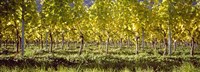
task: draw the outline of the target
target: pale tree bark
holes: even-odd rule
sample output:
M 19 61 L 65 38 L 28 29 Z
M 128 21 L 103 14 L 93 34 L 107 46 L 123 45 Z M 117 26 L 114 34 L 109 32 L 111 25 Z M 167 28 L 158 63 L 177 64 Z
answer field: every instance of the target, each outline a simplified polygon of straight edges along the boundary
M 41 25 L 42 24 L 45 22 L 41 19 L 44 17 L 42 13 L 42 4 L 40 4 L 41 2 L 41 0 L 36 0 L 37 10 L 39 12 L 40 16 Z M 41 48 L 44 49 L 44 46 L 45 40 L 43 40 L 43 35 L 41 33 Z M 46 50 L 47 48 L 47 43 L 48 45 L 47 37 L 48 39 L 48 34 L 46 32 Z
M 168 32 L 169 30 L 168 34 L 169 32 L 168 37 L 168 55 L 171 55 L 172 51 L 171 50 L 171 28 L 169 24 L 168 26 Z
M 171 27 L 172 23 L 172 18 L 173 20 L 171 13 L 172 15 L 173 10 L 172 9 L 173 6 L 170 0 L 169 3 L 170 1 L 168 10 L 169 12 L 169 18 L 168 22 L 169 20 L 168 25 L 168 55 L 171 55 L 172 54 L 171 45 L 171 41 L 172 33 L 171 35 L 172 31 Z

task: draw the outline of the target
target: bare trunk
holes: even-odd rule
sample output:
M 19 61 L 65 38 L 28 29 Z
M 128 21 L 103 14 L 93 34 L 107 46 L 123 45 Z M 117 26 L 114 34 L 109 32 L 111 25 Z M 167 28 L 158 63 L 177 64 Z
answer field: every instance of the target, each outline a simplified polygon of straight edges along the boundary
M 136 50 L 136 54 L 138 54 L 139 44 L 139 37 L 136 37 L 136 48 L 135 52 Z
M 190 55 L 192 55 L 193 57 L 194 53 L 194 38 L 193 36 L 191 42 L 191 46 Z
M 7 49 L 7 38 L 4 43 L 5 49 Z
M 127 43 L 127 47 L 130 47 L 130 38 L 128 37 Z
M 21 38 L 17 37 L 17 39 L 16 43 L 17 41 L 16 46 L 16 51 L 18 54 L 19 50 L 19 45 L 20 47 L 19 43 L 20 45 L 20 39 Z
M 64 34 L 62 32 L 62 49 L 64 49 Z
M 53 39 L 51 31 L 49 34 L 50 34 L 50 52 L 54 51 L 53 50 L 52 48 L 53 46 Z
M 156 50 L 158 48 L 158 44 L 157 37 L 154 41 L 154 46 Z
M 98 47 L 100 50 L 101 46 L 101 42 L 102 44 L 101 40 L 99 43 L 98 41 Z
M 99 46 L 100 49 L 102 45 L 102 37 L 100 35 L 98 36 L 100 40 L 98 47 Z
M 30 45 L 29 41 L 26 41 L 26 47 L 29 47 Z
M 59 48 L 59 40 L 57 35 L 56 37 L 56 42 L 55 40 L 56 47 L 54 48 Z
M 106 54 L 108 54 L 109 42 L 109 36 L 108 39 L 106 41 Z
M 16 34 L 17 38 L 16 43 L 17 41 L 16 46 L 16 52 L 18 53 L 19 52 L 19 48 L 20 44 L 19 46 L 20 42 L 19 32 L 18 29 Z
M 25 23 L 24 19 L 25 9 L 25 5 L 24 0 L 22 2 L 22 35 L 21 44 L 21 48 L 22 56 L 24 56 L 24 31 Z
M 0 48 L 2 48 L 2 41 L 0 37 Z
M 142 49 L 144 49 L 144 42 L 145 44 L 144 39 L 144 28 L 142 28 Z
M 155 44 L 154 46 L 155 43 L 153 39 L 152 41 L 152 45 L 151 45 L 154 50 L 155 48 Z
M 43 50 L 43 38 L 41 33 L 40 44 L 41 42 L 41 47 Z
M 46 49 L 48 49 L 48 32 L 46 32 Z
M 163 42 L 164 42 L 164 51 L 163 55 L 166 55 L 167 53 L 167 39 L 165 38 Z
M 0 33 L 0 48 L 2 48 L 2 39 L 3 35 L 2 34 L 0 30 Z M 2 27 L 0 27 L 0 29 L 1 31 L 2 29 Z M 0 25 L 1 23 L 2 24 L 2 21 L 0 21 Z M 2 25 L 1 25 L 1 26 L 2 26 Z
M 3 36 L 0 31 L 0 48 L 2 48 L 2 38 Z M 2 27 L 0 27 L 0 30 L 1 30 L 2 30 Z M 0 21 L 0 25 L 1 23 L 2 24 L 2 21 Z M 2 25 L 1 25 L 1 26 L 2 26 Z
M 21 49 L 21 44 L 22 44 L 21 40 L 22 38 L 20 36 L 19 41 L 19 46 Z
M 2 48 L 2 37 L 3 37 L 0 31 L 0 48 Z
M 82 34 L 80 37 L 81 38 L 81 42 L 80 46 L 79 55 L 83 54 L 82 53 L 84 42 L 84 38 Z
M 122 49 L 122 38 L 120 38 L 120 49 Z
M 171 28 L 169 24 L 168 28 L 169 32 L 168 37 L 168 55 L 171 55 L 172 51 L 171 50 Z

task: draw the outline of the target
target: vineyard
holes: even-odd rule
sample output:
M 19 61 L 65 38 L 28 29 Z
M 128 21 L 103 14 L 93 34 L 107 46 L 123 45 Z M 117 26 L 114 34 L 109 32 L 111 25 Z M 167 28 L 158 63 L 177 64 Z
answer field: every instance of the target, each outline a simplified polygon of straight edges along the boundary
M 57 71 L 62 72 L 119 72 L 163 72 L 200 72 L 200 66 L 200 0 L 0 0 L 0 71 L 35 72 Z

